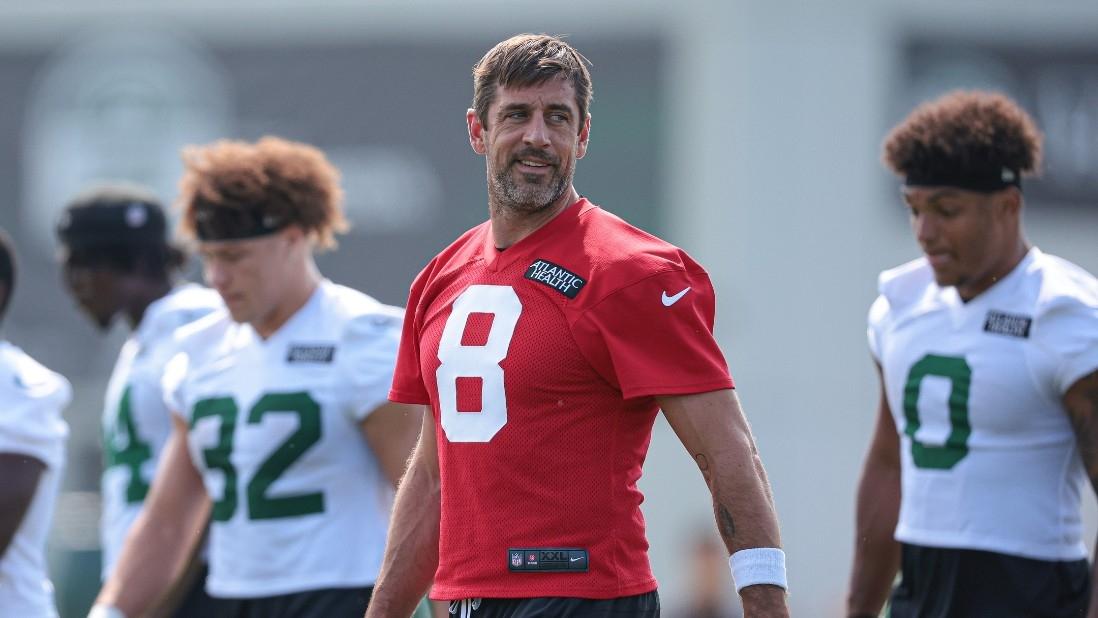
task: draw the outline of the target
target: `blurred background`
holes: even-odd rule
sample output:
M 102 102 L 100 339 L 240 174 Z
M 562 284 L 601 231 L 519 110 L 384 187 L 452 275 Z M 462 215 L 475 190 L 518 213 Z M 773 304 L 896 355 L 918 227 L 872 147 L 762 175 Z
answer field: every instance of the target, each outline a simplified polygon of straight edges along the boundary
M 470 68 L 497 40 L 524 31 L 563 34 L 594 63 L 593 131 L 589 155 L 578 165 L 576 188 L 605 208 L 686 248 L 711 271 L 718 294 L 717 328 L 773 485 L 789 562 L 792 608 L 798 616 L 841 616 L 853 541 L 853 502 L 860 466 L 874 420 L 877 386 L 864 338 L 865 314 L 876 293 L 877 272 L 917 256 L 894 180 L 878 164 L 881 139 L 916 103 L 958 86 L 1000 88 L 1021 101 L 1047 133 L 1045 176 L 1026 185 L 1028 232 L 1034 244 L 1098 273 L 1098 4 L 1090 0 L 1025 1 L 711 0 L 528 3 L 500 0 L 234 0 L 36 0 L 0 0 L 0 225 L 12 233 L 22 257 L 21 277 L 3 335 L 74 382 L 68 469 L 50 546 L 62 616 L 82 616 L 98 586 L 98 422 L 105 381 L 126 333 L 120 325 L 103 337 L 61 292 L 51 230 L 67 198 L 94 181 L 125 179 L 153 186 L 167 203 L 174 198 L 181 146 L 226 137 L 253 139 L 269 133 L 318 145 L 341 168 L 353 230 L 320 265 L 329 278 L 402 305 L 411 278 L 441 247 L 487 216 L 483 161 L 468 146 L 463 117 L 472 93 Z M 729 616 L 737 615 L 735 596 L 716 538 L 707 491 L 691 459 L 660 419 L 642 480 L 652 557 L 667 616 L 695 616 L 694 600 L 713 597 Z

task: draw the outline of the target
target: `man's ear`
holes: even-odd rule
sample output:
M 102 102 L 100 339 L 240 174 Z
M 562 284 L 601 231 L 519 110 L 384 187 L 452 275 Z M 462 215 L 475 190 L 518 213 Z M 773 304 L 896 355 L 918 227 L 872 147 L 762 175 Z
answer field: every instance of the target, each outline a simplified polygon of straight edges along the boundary
M 589 143 L 591 127 L 591 115 L 587 113 L 583 126 L 580 131 L 576 149 L 576 158 L 581 159 L 585 156 Z
M 484 155 L 487 153 L 486 140 L 486 128 L 481 122 L 474 109 L 470 108 L 467 112 L 466 116 L 470 145 L 477 154 Z

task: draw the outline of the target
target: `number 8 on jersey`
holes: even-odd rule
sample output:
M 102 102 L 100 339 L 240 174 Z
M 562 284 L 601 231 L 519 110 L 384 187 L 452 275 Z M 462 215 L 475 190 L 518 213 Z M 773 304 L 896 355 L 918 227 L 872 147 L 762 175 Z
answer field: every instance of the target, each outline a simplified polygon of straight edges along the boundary
M 457 297 L 440 339 L 438 358 L 441 363 L 436 372 L 442 429 L 451 442 L 488 442 L 507 423 L 507 402 L 504 387 L 504 372 L 499 363 L 505 358 L 523 306 L 512 286 L 472 285 Z M 481 379 L 481 411 L 458 411 L 458 380 L 462 378 Z M 487 314 L 492 317 L 484 345 L 469 345 L 462 340 L 473 314 Z

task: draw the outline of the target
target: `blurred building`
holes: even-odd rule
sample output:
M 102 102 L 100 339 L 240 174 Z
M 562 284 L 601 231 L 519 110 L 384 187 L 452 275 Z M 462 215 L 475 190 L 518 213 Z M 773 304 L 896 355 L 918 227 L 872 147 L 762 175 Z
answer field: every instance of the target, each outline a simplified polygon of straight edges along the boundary
M 79 616 L 97 585 L 95 532 L 99 404 L 123 332 L 100 338 L 59 290 L 51 228 L 65 199 L 91 181 L 123 178 L 149 184 L 171 201 L 182 145 L 224 137 L 254 138 L 270 133 L 318 144 L 342 169 L 354 231 L 320 265 L 329 277 L 401 305 L 413 275 L 437 250 L 486 216 L 483 162 L 469 150 L 463 117 L 471 98 L 470 67 L 491 44 L 518 31 L 563 33 L 595 63 L 591 153 L 577 168 L 578 190 L 610 210 L 679 244 L 710 268 L 719 296 L 717 327 L 770 475 L 783 525 L 795 616 L 841 616 L 852 543 L 854 487 L 875 414 L 876 381 L 864 340 L 864 316 L 875 294 L 876 272 L 916 256 L 894 182 L 878 164 L 881 137 L 914 103 L 953 87 L 1003 87 L 1035 114 L 1048 135 L 1046 178 L 1027 185 L 1028 232 L 1035 243 L 1098 273 L 1098 42 L 1098 4 L 1081 0 L 1041 3 L 1006 0 L 968 2 L 696 0 L 519 4 L 497 0 L 395 2 L 334 0 L 199 1 L 0 0 L 0 225 L 13 232 L 25 268 L 4 334 L 74 382 L 77 397 L 67 415 L 73 428 L 66 499 L 59 509 L 53 553 L 65 616 Z M 691 586 L 685 541 L 712 510 L 699 472 L 661 419 L 642 481 L 654 565 L 668 613 L 683 608 Z

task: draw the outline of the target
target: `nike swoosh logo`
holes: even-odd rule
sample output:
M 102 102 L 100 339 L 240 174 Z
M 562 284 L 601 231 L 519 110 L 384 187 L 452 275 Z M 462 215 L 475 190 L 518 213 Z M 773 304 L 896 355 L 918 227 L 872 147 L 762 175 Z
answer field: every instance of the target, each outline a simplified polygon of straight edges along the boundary
M 662 292 L 662 296 L 661 299 L 664 306 L 669 307 L 677 302 L 691 290 L 691 287 L 688 287 L 672 296 L 667 295 L 666 291 Z
M 575 562 L 579 561 L 583 559 L 583 557 L 578 557 L 576 558 L 570 558 L 570 562 Z

